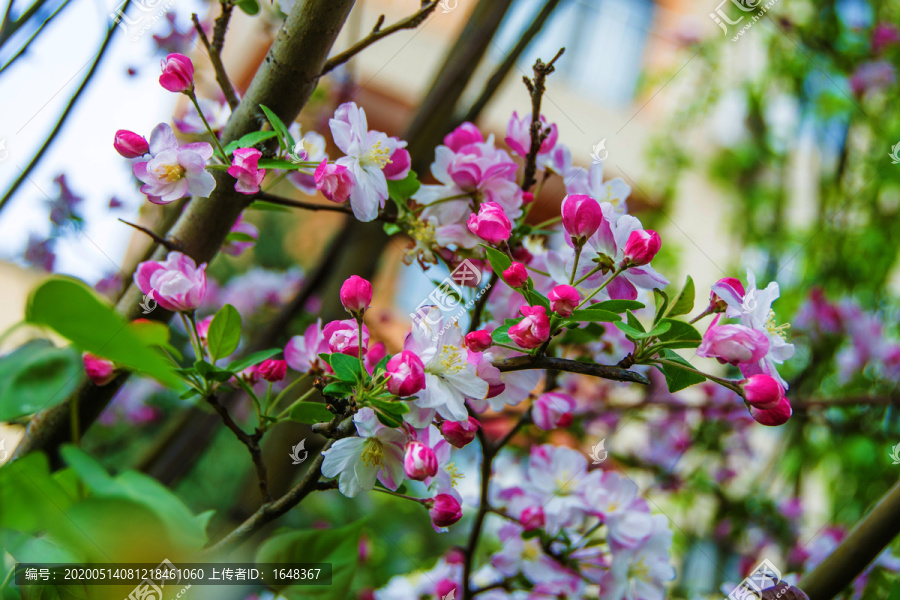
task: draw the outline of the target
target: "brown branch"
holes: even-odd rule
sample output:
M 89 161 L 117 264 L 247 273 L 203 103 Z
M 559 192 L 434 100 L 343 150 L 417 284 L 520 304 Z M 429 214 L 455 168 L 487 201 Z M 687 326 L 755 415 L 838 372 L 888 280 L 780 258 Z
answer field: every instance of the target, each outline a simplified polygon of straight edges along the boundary
M 236 109 L 240 102 L 229 79 L 221 58 L 221 53 L 224 43 L 224 39 L 234 6 L 229 2 L 221 2 L 222 12 L 215 22 L 212 43 L 208 40 L 196 13 L 192 13 L 192 19 L 199 38 L 207 51 L 215 72 L 216 79 L 223 93 L 228 104 L 232 111 Z
M 491 294 L 499 279 L 499 274 L 495 272 L 492 274 L 486 289 L 478 299 L 475 304 L 471 321 L 469 328 L 469 332 L 475 331 L 480 325 L 483 312 L 490 295 Z
M 219 402 L 217 397 L 213 395 L 206 398 L 207 402 L 213 407 L 220 416 L 224 423 L 247 448 L 250 454 L 256 470 L 261 495 L 265 504 L 271 503 L 272 498 L 268 488 L 268 479 L 266 466 L 263 459 L 259 443 L 264 432 L 257 428 L 253 434 L 248 434 L 236 424 L 227 409 Z
M 348 214 L 352 214 L 352 210 L 348 206 L 336 204 L 321 204 L 306 202 L 280 197 L 267 192 L 260 192 L 254 195 L 254 199 L 263 200 L 270 203 L 288 207 L 299 208 L 310 210 L 316 210 L 338 212 Z
M 384 14 L 380 16 L 370 34 L 346 50 L 327 60 L 319 76 L 323 76 L 340 65 L 348 61 L 354 56 L 372 44 L 389 35 L 403 29 L 416 29 L 434 10 L 438 4 L 438 0 L 432 0 L 428 2 L 423 2 L 421 9 L 414 14 L 383 29 L 381 27 L 385 19 Z
M 518 356 L 493 362 L 493 365 L 502 372 L 528 370 L 553 369 L 559 371 L 577 373 L 617 381 L 636 383 L 648 385 L 649 381 L 645 376 L 639 373 L 617 367 L 544 356 L 540 357 Z
M 522 187 L 522 191 L 527 191 L 535 184 L 536 162 L 538 153 L 542 144 L 549 134 L 549 128 L 545 131 L 540 120 L 542 98 L 546 90 L 545 82 L 547 76 L 555 70 L 554 63 L 564 54 L 565 48 L 561 48 L 551 61 L 545 65 L 541 59 L 537 59 L 533 67 L 534 76 L 531 81 L 527 76 L 523 76 L 523 80 L 530 93 L 532 101 L 531 143 L 529 152 L 526 158 Z
M 161 245 L 170 251 L 182 251 L 181 245 L 176 241 L 163 238 L 150 229 L 137 224 L 126 221 L 124 219 L 118 218 L 119 221 L 147 235 L 155 242 Z

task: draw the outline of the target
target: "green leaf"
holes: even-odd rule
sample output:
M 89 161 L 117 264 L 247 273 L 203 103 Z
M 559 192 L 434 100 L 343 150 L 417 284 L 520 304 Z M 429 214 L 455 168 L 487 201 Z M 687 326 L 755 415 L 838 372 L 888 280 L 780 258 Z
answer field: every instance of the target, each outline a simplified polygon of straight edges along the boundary
M 608 300 L 591 305 L 591 309 L 600 309 L 621 314 L 627 310 L 637 310 L 645 307 L 644 303 L 632 300 Z
M 71 341 L 79 349 L 108 359 L 127 368 L 145 373 L 170 387 L 183 387 L 170 363 L 156 350 L 146 343 L 142 335 L 138 333 L 110 306 L 102 300 L 84 283 L 68 277 L 52 277 L 40 285 L 32 294 L 26 307 L 26 320 L 33 324 L 47 326 Z
M 248 208 L 250 209 L 274 212 L 293 212 L 290 208 L 277 204 L 261 200 L 257 200 L 252 202 Z
M 216 314 L 209 326 L 207 334 L 207 345 L 213 361 L 230 355 L 236 350 L 240 340 L 242 319 L 237 310 L 231 304 L 225 304 Z
M 225 237 L 225 242 L 256 242 L 257 238 L 254 237 L 249 234 L 242 232 L 231 232 Z
M 260 6 L 257 0 L 237 0 L 235 3 L 242 11 L 251 16 L 258 14 L 260 9 Z
M 667 316 L 676 316 L 690 313 L 693 309 L 695 298 L 695 288 L 694 283 L 691 277 L 687 276 L 685 284 L 678 296 L 669 309 Z
M 507 332 L 511 326 L 516 324 L 520 321 L 517 319 L 506 319 L 503 325 L 495 329 L 492 333 L 492 341 L 497 344 L 506 344 L 508 345 L 513 343 Z
M 261 142 L 272 138 L 278 136 L 277 131 L 256 131 L 245 135 L 235 142 L 233 142 L 225 148 L 226 153 L 231 153 L 234 149 L 251 147 Z M 232 144 L 235 144 L 235 148 L 229 149 Z
M 697 373 L 683 369 L 673 365 L 660 365 L 656 367 L 662 372 L 665 377 L 669 392 L 673 393 L 684 389 L 688 387 L 706 381 L 705 377 Z M 672 350 L 667 349 L 663 349 L 661 353 L 665 359 L 679 364 L 690 369 L 694 369 L 693 365 Z
M 301 402 L 293 407 L 289 414 L 289 418 L 294 421 L 310 424 L 325 422 L 330 422 L 334 416 L 322 403 L 314 402 Z
M 209 380 L 221 382 L 225 382 L 232 378 L 235 375 L 231 371 L 217 367 L 203 360 L 199 360 L 194 363 L 195 369 L 200 375 Z
M 668 323 L 670 326 L 669 330 L 658 336 L 660 341 L 664 343 L 664 347 L 673 348 L 693 348 L 698 347 L 702 340 L 702 336 L 693 326 L 686 322 L 668 318 L 664 318 L 661 323 Z
M 667 332 L 671 327 L 671 322 L 665 322 L 665 321 L 657 324 L 654 328 L 647 332 L 646 337 L 657 337 Z
M 279 147 L 282 152 L 292 150 L 295 144 L 294 140 L 289 132 L 288 128 L 279 117 L 272 112 L 269 108 L 264 105 L 259 105 L 272 126 L 273 130 L 279 134 Z M 258 165 L 262 168 L 262 164 Z M 264 162 L 261 159 L 260 163 Z
M 604 326 L 599 325 L 594 322 L 590 322 L 586 326 L 575 329 L 567 329 L 560 341 L 561 344 L 566 345 L 570 344 L 575 345 L 586 344 L 598 340 L 605 334 L 606 330 Z
M 395 223 L 383 223 L 383 230 L 387 235 L 392 236 L 402 231 L 401 227 Z
M 509 269 L 512 263 L 511 259 L 506 254 L 482 244 L 482 247 L 485 249 L 487 257 L 492 267 L 493 272 L 498 275 L 498 277 L 502 275 L 503 271 Z
M 656 308 L 656 312 L 654 322 L 655 323 L 662 319 L 669 304 L 669 300 L 668 296 L 664 291 L 654 288 L 653 290 Z
M 549 299 L 540 293 L 533 289 L 529 289 L 524 291 L 525 298 L 529 301 L 532 306 L 538 305 L 543 306 L 549 311 L 550 307 Z
M 570 316 L 565 318 L 565 321 L 582 322 L 612 322 L 621 321 L 621 315 L 609 311 L 591 307 L 587 309 L 575 310 Z
M 61 403 L 77 386 L 84 367 L 79 353 L 71 348 L 59 349 L 47 340 L 34 340 L 25 344 L 0 360 L 0 422 L 6 421 L 35 413 L 43 409 Z
M 403 180 L 388 180 L 387 183 L 389 195 L 393 200 L 403 203 L 413 196 L 420 188 L 421 184 L 417 178 L 416 172 L 411 170 Z
M 616 322 L 615 325 L 619 330 L 626 334 L 626 336 L 633 340 L 638 340 L 646 338 L 647 334 L 632 327 L 627 324 L 620 322 Z
M 370 398 L 368 401 L 372 406 L 391 414 L 398 416 L 408 413 L 410 409 L 406 402 L 387 401 L 376 398 Z
M 259 549 L 256 556 L 256 563 L 274 563 L 287 565 L 294 563 L 318 563 L 323 562 L 332 564 L 332 579 L 330 585 L 297 585 L 275 587 L 275 591 L 292 600 L 299 598 L 311 600 L 343 600 L 349 597 L 357 567 L 359 554 L 358 547 L 362 531 L 363 521 L 357 521 L 346 526 L 330 529 L 316 529 L 278 533 L 266 540 Z
M 335 353 L 331 355 L 331 366 L 334 371 L 336 376 L 342 381 L 349 382 L 358 382 L 363 376 L 363 370 L 359 358 L 340 353 Z
M 354 384 L 349 382 L 339 381 L 338 382 L 334 382 L 326 386 L 322 391 L 323 394 L 335 397 L 344 397 L 350 394 L 354 391 Z
M 249 367 L 262 362 L 280 353 L 282 349 L 274 348 L 255 352 L 241 359 L 234 361 L 227 366 L 227 370 L 234 373 L 238 373 Z
M 387 427 L 396 428 L 400 427 L 403 423 L 402 418 L 391 413 L 376 409 L 375 408 L 375 413 L 378 420 Z
M 258 160 L 258 168 L 263 169 L 297 170 L 297 165 L 288 160 L 273 158 L 264 158 Z
M 641 332 L 645 332 L 645 328 L 630 310 L 626 310 L 627 322 L 628 326 L 632 328 Z

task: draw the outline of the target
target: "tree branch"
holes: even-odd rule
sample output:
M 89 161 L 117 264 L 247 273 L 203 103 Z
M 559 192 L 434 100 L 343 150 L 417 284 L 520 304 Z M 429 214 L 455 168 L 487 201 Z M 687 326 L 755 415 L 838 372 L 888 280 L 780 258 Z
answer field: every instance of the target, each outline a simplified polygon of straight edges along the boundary
M 232 111 L 236 109 L 240 102 L 229 79 L 221 58 L 221 51 L 223 47 L 225 35 L 234 6 L 229 2 L 221 2 L 222 12 L 215 22 L 212 43 L 208 40 L 196 13 L 192 13 L 192 19 L 199 38 L 206 49 L 214 69 L 216 79 L 223 93 L 226 100 Z
M 649 381 L 645 376 L 639 373 L 617 367 L 544 356 L 540 357 L 518 356 L 497 361 L 492 364 L 502 372 L 541 369 L 550 369 L 587 375 L 617 381 L 636 383 L 648 385 Z
M 126 221 L 124 219 L 118 218 L 119 221 L 147 235 L 155 242 L 161 245 L 171 251 L 181 251 L 182 249 L 178 243 L 174 241 L 168 240 L 160 236 L 150 229 L 137 224 Z
M 348 214 L 352 214 L 350 207 L 340 204 L 321 204 L 301 201 L 285 198 L 266 192 L 260 192 L 254 195 L 254 198 L 260 200 L 283 206 L 298 208 L 309 210 L 338 212 Z
M 564 54 L 565 48 L 561 48 L 549 63 L 545 64 L 538 58 L 533 66 L 534 78 L 530 81 L 527 76 L 523 76 L 523 80 L 531 95 L 532 105 L 531 140 L 529 153 L 526 158 L 522 186 L 523 191 L 528 191 L 535 182 L 536 165 L 537 155 L 543 142 L 549 134 L 549 130 L 544 130 L 540 120 L 542 98 L 546 89 L 545 85 L 546 77 L 555 70 L 554 63 Z
M 354 56 L 372 44 L 389 35 L 403 29 L 416 29 L 434 10 L 438 4 L 438 0 L 423 1 L 421 9 L 414 14 L 381 30 L 385 18 L 382 14 L 377 21 L 375 26 L 370 34 L 346 50 L 327 60 L 319 76 L 323 76 L 340 65 L 347 62 Z
M 259 443 L 263 435 L 262 431 L 257 428 L 253 434 L 248 434 L 237 425 L 226 408 L 221 404 L 216 396 L 212 395 L 206 398 L 207 402 L 216 410 L 224 423 L 247 448 L 250 454 L 256 470 L 261 495 L 264 503 L 270 503 L 272 498 L 268 488 L 268 479 L 266 467 L 262 455 Z

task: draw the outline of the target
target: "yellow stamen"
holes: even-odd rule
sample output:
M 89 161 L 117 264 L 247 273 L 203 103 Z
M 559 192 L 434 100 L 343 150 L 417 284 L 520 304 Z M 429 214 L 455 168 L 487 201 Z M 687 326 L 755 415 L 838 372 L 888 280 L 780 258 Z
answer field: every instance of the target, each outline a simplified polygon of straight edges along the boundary
M 450 477 L 451 481 L 451 486 L 456 487 L 459 480 L 464 479 L 464 474 L 459 472 L 454 463 L 450 463 L 445 467 L 445 471 L 447 472 Z
M 367 166 L 370 165 L 375 165 L 381 168 L 391 162 L 390 157 L 390 150 L 380 141 L 378 141 L 365 152 L 360 158 L 360 162 Z
M 773 335 L 779 336 L 786 341 L 788 337 L 788 331 L 791 326 L 789 323 L 778 325 L 775 320 L 775 314 L 773 310 L 769 310 L 768 319 L 765 325 L 767 331 Z
M 185 174 L 185 168 L 180 165 L 177 164 L 173 165 L 168 165 L 162 166 L 157 172 L 160 174 L 160 178 L 170 183 L 175 182 L 183 178 Z
M 371 466 L 379 467 L 382 465 L 384 456 L 384 450 L 382 442 L 375 437 L 366 439 L 361 457 L 364 464 Z
M 463 356 L 458 347 L 449 345 L 444 345 L 442 348 L 440 360 L 440 364 L 443 368 L 444 372 L 450 372 L 457 373 L 466 369 L 466 361 L 462 358 Z

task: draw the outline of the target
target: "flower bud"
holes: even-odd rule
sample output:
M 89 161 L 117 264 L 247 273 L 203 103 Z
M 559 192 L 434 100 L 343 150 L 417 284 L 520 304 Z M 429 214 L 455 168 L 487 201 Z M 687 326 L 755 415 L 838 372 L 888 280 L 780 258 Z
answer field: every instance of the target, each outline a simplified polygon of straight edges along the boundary
M 486 330 L 477 330 L 465 335 L 465 343 L 468 349 L 473 352 L 482 352 L 491 347 L 493 343 L 491 334 Z
M 473 213 L 468 217 L 467 224 L 469 230 L 475 235 L 491 244 L 498 244 L 509 239 L 512 229 L 512 224 L 500 205 L 493 202 L 483 202 L 477 215 Z
M 435 527 L 446 527 L 459 521 L 462 516 L 462 511 L 460 503 L 455 497 L 449 494 L 439 494 L 427 502 L 430 504 L 429 511 L 432 522 Z
M 545 514 L 541 506 L 530 506 L 522 510 L 519 519 L 526 532 L 545 526 L 546 521 Z
M 181 93 L 191 92 L 193 89 L 193 81 L 194 67 L 190 59 L 182 54 L 174 53 L 168 55 L 165 59 L 161 61 L 161 68 L 162 74 L 159 79 L 160 85 L 165 89 L 172 92 Z
M 450 579 L 443 579 L 438 582 L 435 588 L 435 594 L 436 598 L 444 599 L 447 598 L 454 598 L 459 588 L 457 583 Z
M 349 198 L 354 186 L 354 180 L 352 175 L 345 165 L 329 164 L 326 159 L 319 164 L 314 173 L 315 186 L 323 195 L 326 198 L 337 203 L 343 203 Z
M 432 448 L 418 441 L 411 441 L 406 446 L 404 457 L 404 470 L 407 477 L 414 480 L 421 481 L 425 479 L 436 475 L 438 468 L 438 464 L 436 456 Z
M 283 380 L 286 374 L 287 368 L 287 364 L 285 360 L 268 359 L 262 362 L 257 368 L 258 375 L 268 382 L 277 382 Z
M 199 337 L 201 344 L 205 346 L 207 345 L 207 338 L 208 330 L 214 317 L 212 315 L 205 318 L 197 323 L 197 333 Z
M 535 199 L 534 193 L 530 192 L 523 192 L 522 197 L 522 205 L 525 206 L 533 202 Z
M 401 397 L 405 397 L 413 395 L 425 388 L 425 379 L 424 366 L 420 358 L 414 353 L 410 351 L 403 351 L 388 360 L 386 367 L 386 371 L 390 377 L 387 382 L 387 386 L 390 392 Z
M 236 179 L 234 189 L 239 192 L 248 195 L 257 194 L 260 190 L 260 185 L 266 174 L 266 170 L 258 168 L 258 162 L 262 155 L 260 150 L 253 148 L 239 148 L 233 151 L 233 161 L 231 166 L 227 169 L 227 173 Z
M 724 312 L 727 307 L 726 302 L 716 294 L 716 288 L 723 290 L 727 290 L 734 298 L 743 298 L 745 291 L 743 286 L 739 279 L 729 277 L 720 279 L 717 283 L 713 285 L 710 294 L 710 299 L 709 310 L 712 312 Z
M 546 308 L 539 305 L 531 307 L 524 305 L 519 310 L 524 317 L 520 322 L 510 327 L 508 331 L 509 336 L 519 347 L 529 349 L 538 347 L 549 338 L 550 328 L 549 319 L 546 313 Z
M 540 395 L 534 402 L 532 410 L 532 418 L 536 426 L 541 429 L 547 431 L 560 427 L 566 427 L 572 423 L 573 417 L 573 411 L 576 405 L 575 400 L 567 394 L 555 392 L 551 392 Z
M 644 230 L 641 229 L 632 231 L 625 246 L 623 264 L 629 266 L 641 266 L 650 263 L 658 252 L 661 246 L 661 241 L 659 236 L 654 230 Z
M 340 299 L 343 306 L 351 315 L 360 315 L 370 306 L 372 298 L 373 292 L 371 283 L 365 279 L 356 275 L 352 275 L 343 284 L 340 290 Z
M 444 144 L 454 152 L 458 152 L 463 147 L 473 143 L 479 143 L 484 142 L 483 136 L 476 126 L 470 122 L 464 122 L 449 134 L 444 137 Z
M 360 353 L 364 356 L 367 352 L 370 337 L 368 329 L 364 324 L 362 327 L 362 340 L 359 339 L 359 327 L 357 322 L 353 320 L 342 320 L 328 323 L 321 332 L 328 345 L 329 349 L 332 353 L 337 352 L 357 357 Z
M 551 310 L 564 317 L 570 316 L 580 303 L 580 296 L 576 288 L 569 285 L 557 285 L 548 295 Z
M 750 407 L 750 413 L 754 420 L 763 425 L 770 426 L 778 426 L 787 422 L 793 413 L 788 398 L 783 396 L 775 405 L 766 408 Z
M 569 235 L 582 243 L 596 232 L 600 226 L 604 218 L 599 202 L 587 195 L 581 194 L 567 195 L 563 200 L 561 209 L 563 226 Z
M 526 268 L 522 263 L 517 262 L 513 262 L 509 268 L 502 272 L 503 279 L 511 288 L 521 288 L 528 280 L 528 276 Z
M 103 358 L 88 353 L 84 353 L 83 358 L 83 362 L 87 376 L 96 386 L 103 386 L 111 382 L 115 377 L 115 367 L 113 362 Z
M 120 155 L 126 158 L 135 158 L 143 155 L 149 153 L 149 145 L 146 139 L 136 133 L 126 130 L 118 130 L 115 135 L 114 142 L 114 148 Z
M 457 448 L 462 448 L 468 444 L 475 438 L 480 425 L 479 421 L 470 416 L 467 421 L 458 422 L 452 421 L 444 421 L 441 425 L 440 430 L 443 437 L 453 446 Z
M 768 375 L 759 373 L 751 376 L 738 383 L 742 393 L 748 404 L 759 409 L 765 409 L 774 408 L 784 397 L 784 390 L 776 379 Z

